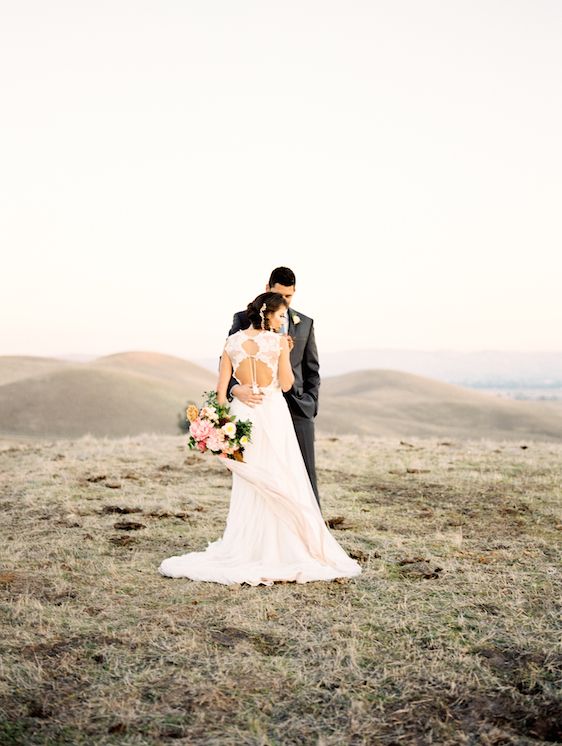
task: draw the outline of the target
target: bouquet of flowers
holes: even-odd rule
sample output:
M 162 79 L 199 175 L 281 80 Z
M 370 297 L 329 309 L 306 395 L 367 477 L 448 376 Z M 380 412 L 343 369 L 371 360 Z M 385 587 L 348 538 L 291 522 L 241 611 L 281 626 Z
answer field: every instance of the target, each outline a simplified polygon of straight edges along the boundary
M 250 420 L 238 420 L 235 415 L 230 414 L 229 406 L 218 404 L 216 391 L 205 392 L 206 398 L 203 406 L 200 410 L 194 405 L 190 405 L 186 410 L 187 419 L 189 423 L 189 432 L 188 445 L 190 449 L 197 449 L 202 453 L 211 452 L 223 458 L 228 458 L 243 462 L 243 452 L 245 447 L 250 440 L 252 425 Z

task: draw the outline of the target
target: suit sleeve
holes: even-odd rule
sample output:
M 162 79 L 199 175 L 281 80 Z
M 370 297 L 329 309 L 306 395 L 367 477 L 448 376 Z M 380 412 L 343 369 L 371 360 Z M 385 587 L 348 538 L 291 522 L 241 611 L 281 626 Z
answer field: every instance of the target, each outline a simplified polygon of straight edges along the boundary
M 320 384 L 319 363 L 317 347 L 315 339 L 314 326 L 312 321 L 311 326 L 306 345 L 304 350 L 302 363 L 303 381 L 303 390 L 313 398 L 316 404 L 315 409 L 315 417 L 318 411 L 318 400 Z
M 227 336 L 229 336 L 235 333 L 241 329 L 242 325 L 239 313 L 235 313 L 233 317 L 231 328 Z M 239 384 L 232 374 L 229 383 L 227 387 L 227 397 L 230 397 L 232 386 Z
M 238 331 L 242 328 L 242 322 L 239 313 L 235 313 L 233 317 L 233 319 L 231 327 L 229 332 L 228 335 L 232 335 Z

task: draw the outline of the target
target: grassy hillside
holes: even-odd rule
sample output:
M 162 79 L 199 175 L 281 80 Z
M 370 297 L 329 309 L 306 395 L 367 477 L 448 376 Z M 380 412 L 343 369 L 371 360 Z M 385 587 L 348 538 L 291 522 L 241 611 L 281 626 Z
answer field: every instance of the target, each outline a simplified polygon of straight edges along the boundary
M 85 434 L 115 437 L 148 433 L 174 434 L 178 432 L 178 417 L 189 400 L 200 402 L 204 391 L 216 387 L 216 374 L 182 359 L 150 352 L 130 352 L 103 357 L 89 363 L 73 364 L 38 358 L 0 358 L 0 401 L 0 433 L 25 436 L 56 437 L 78 437 Z M 350 434 L 391 435 L 406 438 L 414 436 L 562 440 L 562 408 L 554 403 L 512 401 L 399 371 L 377 370 L 357 372 L 323 380 L 320 393 L 320 412 L 317 421 L 318 431 L 328 434 Z
M 392 438 L 323 438 L 318 441 L 319 480 L 325 516 L 338 540 L 362 565 L 363 575 L 348 582 L 228 586 L 164 578 L 156 572 L 161 559 L 175 553 L 200 550 L 223 533 L 229 503 L 230 475 L 218 460 L 187 452 L 183 437 L 146 436 L 122 439 L 0 440 L 0 508 L 3 515 L 0 582 L 1 639 L 0 696 L 0 745 L 182 744 L 226 746 L 425 744 L 535 744 L 560 742 L 562 658 L 559 646 L 559 604 L 562 593 L 560 444 L 532 444 L 526 449 L 505 441 L 451 442 L 415 439 L 407 446 Z
M 50 358 L 27 356 L 0 356 L 0 386 L 9 383 L 46 374 L 63 368 L 71 364 L 68 362 L 54 358 Z
M 325 379 L 321 387 L 321 403 L 317 426 L 325 432 L 409 436 L 510 438 L 517 440 L 524 438 L 562 439 L 562 408 L 531 402 L 521 402 L 501 398 L 411 374 L 389 370 L 377 370 L 352 373 Z
M 200 400 L 202 391 L 215 386 L 215 377 L 210 373 L 186 361 L 152 353 L 131 353 L 101 358 L 89 364 L 68 365 L 36 377 L 23 379 L 0 386 L 0 432 L 15 434 L 51 437 L 75 437 L 87 434 L 116 437 L 146 432 L 174 434 L 178 432 L 178 414 L 183 412 L 187 400 Z
M 116 354 L 99 358 L 92 362 L 92 367 L 116 370 L 129 373 L 137 374 L 189 388 L 196 392 L 196 396 L 210 384 L 215 385 L 217 376 L 209 371 L 184 359 L 158 353 L 144 352 L 129 352 Z M 218 373 L 218 358 L 217 360 L 217 375 Z

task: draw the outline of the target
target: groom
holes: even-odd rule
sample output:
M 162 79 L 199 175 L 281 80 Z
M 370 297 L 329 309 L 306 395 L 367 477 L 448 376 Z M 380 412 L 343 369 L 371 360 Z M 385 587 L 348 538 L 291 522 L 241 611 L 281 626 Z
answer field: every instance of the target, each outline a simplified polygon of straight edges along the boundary
M 320 506 L 315 467 L 314 436 L 314 420 L 318 411 L 318 396 L 320 384 L 319 363 L 312 319 L 287 308 L 288 331 L 291 364 L 295 378 L 293 387 L 284 393 L 292 418 L 300 448 L 318 505 Z M 271 274 L 265 290 L 280 293 L 290 306 L 295 292 L 296 279 L 292 270 L 286 267 L 277 267 Z M 234 396 L 246 404 L 259 405 L 264 394 L 253 394 L 251 386 L 239 384 L 232 376 L 228 389 L 229 401 Z M 232 326 L 229 335 L 250 326 L 245 310 L 234 314 Z

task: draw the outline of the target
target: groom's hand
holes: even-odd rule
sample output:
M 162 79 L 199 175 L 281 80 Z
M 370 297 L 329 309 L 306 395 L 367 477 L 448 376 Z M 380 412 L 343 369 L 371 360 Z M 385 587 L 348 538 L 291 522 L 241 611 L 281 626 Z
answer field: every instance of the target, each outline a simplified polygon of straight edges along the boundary
M 249 384 L 237 384 L 231 388 L 231 394 L 247 405 L 252 407 L 262 402 L 264 395 L 263 393 L 255 394 L 252 390 L 252 386 Z

